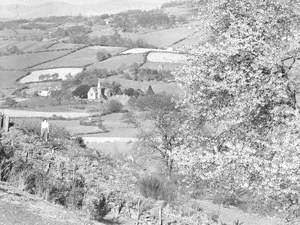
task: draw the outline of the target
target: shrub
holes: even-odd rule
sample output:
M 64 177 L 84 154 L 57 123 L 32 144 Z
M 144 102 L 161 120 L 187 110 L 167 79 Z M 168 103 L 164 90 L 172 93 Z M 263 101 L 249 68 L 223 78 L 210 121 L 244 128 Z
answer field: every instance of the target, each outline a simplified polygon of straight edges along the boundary
M 4 105 L 9 107 L 13 107 L 17 105 L 17 101 L 14 99 L 10 97 L 7 97 L 5 100 Z
M 105 51 L 98 51 L 97 54 L 97 59 L 98 61 L 102 61 L 112 56 L 111 55 L 111 54 Z
M 88 98 L 88 91 L 89 91 L 91 87 L 88 85 L 81 85 L 78 87 L 72 92 L 73 96 L 86 99 Z
M 122 102 L 121 104 L 119 101 L 115 100 L 109 100 L 104 106 L 104 114 L 115 113 L 120 112 L 123 108 Z
M 140 180 L 138 184 L 139 190 L 142 195 L 147 198 L 151 198 L 157 200 L 164 200 L 169 202 L 175 199 L 174 193 L 176 193 L 175 186 L 174 184 L 167 182 L 162 181 L 162 179 L 152 175 L 144 177 Z
M 136 99 L 132 99 L 131 104 L 131 105 L 139 110 L 144 111 L 174 111 L 176 107 L 176 102 L 173 98 L 173 96 L 165 94 L 155 94 L 149 95 L 149 94 L 144 96 L 140 96 Z
M 107 197 L 102 193 L 97 196 L 90 197 L 90 199 L 85 200 L 87 201 L 85 207 L 91 219 L 97 220 L 98 221 L 102 221 L 106 215 L 110 212 L 112 208 L 111 207 L 109 204 Z

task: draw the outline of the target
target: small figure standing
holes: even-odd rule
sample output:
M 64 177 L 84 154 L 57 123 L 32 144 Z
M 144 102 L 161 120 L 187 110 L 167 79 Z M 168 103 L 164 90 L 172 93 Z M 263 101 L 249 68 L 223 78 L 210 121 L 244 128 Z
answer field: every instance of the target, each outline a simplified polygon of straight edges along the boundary
M 45 141 L 47 142 L 48 141 L 49 133 L 49 124 L 47 120 L 45 119 L 44 119 L 41 124 L 41 138 Z

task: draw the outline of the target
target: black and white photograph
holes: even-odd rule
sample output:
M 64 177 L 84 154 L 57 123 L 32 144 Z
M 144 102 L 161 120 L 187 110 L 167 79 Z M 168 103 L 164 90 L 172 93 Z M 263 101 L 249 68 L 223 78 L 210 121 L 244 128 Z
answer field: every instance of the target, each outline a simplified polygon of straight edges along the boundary
M 0 225 L 300 225 L 300 0 L 0 0 Z

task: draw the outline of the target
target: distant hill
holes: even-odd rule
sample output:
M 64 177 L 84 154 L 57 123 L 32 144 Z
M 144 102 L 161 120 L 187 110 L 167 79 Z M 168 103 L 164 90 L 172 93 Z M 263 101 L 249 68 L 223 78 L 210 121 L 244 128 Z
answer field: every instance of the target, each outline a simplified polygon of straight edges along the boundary
M 75 1 L 68 0 L 58 1 L 43 0 L 39 3 L 35 0 L 31 2 L 27 1 L 22 1 L 11 1 L 16 4 L 11 4 L 7 1 L 0 2 L 0 12 L 1 18 L 18 19 L 24 19 L 41 17 L 50 16 L 81 15 L 85 16 L 96 15 L 100 15 L 106 13 L 116 13 L 122 11 L 133 9 L 148 9 L 159 8 L 164 2 L 168 2 L 168 0 L 104 0 L 86 0 L 86 4 L 80 4 Z M 81 3 L 83 1 L 77 1 Z

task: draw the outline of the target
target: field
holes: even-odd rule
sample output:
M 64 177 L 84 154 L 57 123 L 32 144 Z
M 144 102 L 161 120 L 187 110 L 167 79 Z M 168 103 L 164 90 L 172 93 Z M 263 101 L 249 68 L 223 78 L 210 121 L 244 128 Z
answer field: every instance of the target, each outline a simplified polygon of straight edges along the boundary
M 137 40 L 139 39 L 143 40 L 147 43 L 159 48 L 167 48 L 184 39 L 195 32 L 194 31 L 193 29 L 188 29 L 190 28 L 186 26 L 184 27 L 180 27 L 151 32 L 139 34 L 140 33 L 122 33 L 122 36 L 133 40 Z
M 157 93 L 165 92 L 169 94 L 180 95 L 184 94 L 183 93 L 183 91 L 178 87 L 176 83 L 168 83 L 160 81 L 149 81 L 151 82 L 145 81 L 138 81 L 130 80 L 123 78 L 121 77 L 123 76 L 112 76 L 101 80 L 104 81 L 112 82 L 114 81 L 121 84 L 121 86 L 125 88 L 129 88 L 140 89 L 146 92 L 150 84 L 152 87 L 154 92 Z
M 184 17 L 190 17 L 192 12 L 191 8 L 187 6 L 183 5 L 179 6 L 169 7 L 163 9 L 165 13 L 169 14 L 170 15 Z
M 4 69 L 20 70 L 35 66 L 35 65 L 55 59 L 63 56 L 69 53 L 71 51 L 68 50 L 64 51 L 43 52 L 28 54 L 13 55 L 7 56 L 1 56 L 0 59 L 0 67 Z
M 172 45 L 172 48 L 176 49 L 180 48 L 178 49 L 184 48 L 188 48 L 194 45 L 206 43 L 208 41 L 209 41 L 211 35 L 209 30 L 202 27 L 200 28 L 202 29 L 197 29 L 200 31 L 198 31 L 194 34 L 179 42 Z
M 147 59 L 148 62 L 155 62 L 166 63 L 170 63 L 183 64 L 187 62 L 187 57 L 185 54 L 173 53 L 152 52 L 148 54 Z
M 19 80 L 20 83 L 22 83 L 37 82 L 42 81 L 38 78 L 42 75 L 49 75 L 58 74 L 57 80 L 58 79 L 60 79 L 65 80 L 67 76 L 71 75 L 72 76 L 73 76 L 81 72 L 82 72 L 83 68 L 55 68 L 53 69 L 48 69 L 32 71 L 29 75 Z
M 83 44 L 79 44 L 65 43 L 57 43 L 48 48 L 50 50 L 68 49 L 77 49 L 85 46 Z
M 52 45 L 53 45 L 54 41 L 13 41 L 4 40 L 0 41 L 0 51 L 4 51 L 8 48 L 14 46 L 15 46 L 20 50 L 24 52 L 30 52 L 47 50 L 48 47 Z
M 182 66 L 182 64 L 171 63 L 159 62 L 151 62 L 147 61 L 144 65 L 139 68 L 146 69 L 160 70 L 171 71 L 175 71 L 177 68 Z
M 16 80 L 21 77 L 27 74 L 23 71 L 0 71 L 0 92 L 8 94 L 9 93 L 13 92 L 14 88 L 16 84 Z
M 95 25 L 92 27 L 92 31 L 93 32 L 89 33 L 89 36 L 93 38 L 94 37 L 98 37 L 110 35 L 113 35 L 115 31 L 114 30 L 112 27 L 104 25 Z
M 74 52 L 74 53 L 70 54 L 66 56 L 50 62 L 48 63 L 42 64 L 34 68 L 35 69 L 58 68 L 56 67 L 83 67 L 90 64 L 96 63 L 98 60 L 96 55 L 98 51 L 104 51 L 108 52 L 113 55 L 117 54 L 125 50 L 124 48 L 118 47 L 93 46 L 89 47 L 87 47 Z
M 142 64 L 143 63 L 145 58 L 145 54 L 132 54 L 128 55 L 121 55 L 115 56 L 101 62 L 98 62 L 92 65 L 87 68 L 89 70 L 97 69 L 101 69 L 114 70 L 114 71 L 120 68 L 122 69 L 126 69 L 132 65 L 136 63 L 138 64 Z
M 121 53 L 122 54 L 134 54 L 143 53 L 156 52 L 167 51 L 163 49 L 144 48 L 133 48 L 128 50 L 127 50 Z

